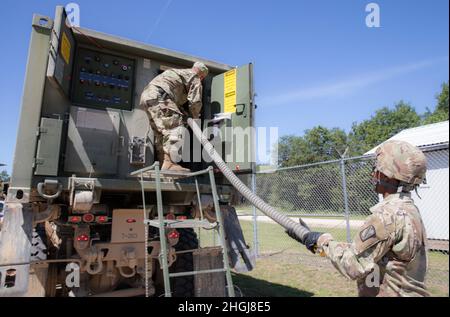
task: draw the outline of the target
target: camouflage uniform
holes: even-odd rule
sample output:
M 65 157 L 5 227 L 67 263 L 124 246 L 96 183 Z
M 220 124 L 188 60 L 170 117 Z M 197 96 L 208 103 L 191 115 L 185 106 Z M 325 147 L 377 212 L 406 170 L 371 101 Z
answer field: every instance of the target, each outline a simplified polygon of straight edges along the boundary
M 377 183 L 383 186 L 392 186 L 398 192 L 386 195 L 383 201 L 371 208 L 372 215 L 367 218 L 364 225 L 359 229 L 352 243 L 345 243 L 334 241 L 332 236 L 327 233 L 310 232 L 302 242 L 311 250 L 315 250 L 328 257 L 336 268 L 345 276 L 357 281 L 359 296 L 430 296 L 424 284 L 428 261 L 427 258 L 426 233 L 419 211 L 411 197 L 410 191 L 414 189 L 424 180 L 426 171 L 426 160 L 424 154 L 417 148 L 406 142 L 400 141 L 388 141 L 379 147 L 376 152 L 377 158 L 374 170 L 383 174 L 390 179 L 398 180 L 398 186 L 389 185 L 378 176 Z
M 317 241 L 317 246 L 331 261 L 336 268 L 345 276 L 357 280 L 359 296 L 429 296 L 424 283 L 428 264 L 426 243 L 427 239 L 425 230 L 420 213 L 411 197 L 410 191 L 418 186 L 424 180 L 426 171 L 426 162 L 425 155 L 416 147 L 406 142 L 400 141 L 388 141 L 379 147 L 376 152 L 377 159 L 374 170 L 383 173 L 386 177 L 399 181 L 397 193 L 387 195 L 384 200 L 370 209 L 372 213 L 357 233 L 352 244 L 333 241 L 331 234 L 322 234 Z M 378 184 L 386 186 L 379 178 Z
M 184 104 L 189 103 L 189 111 L 193 118 L 198 118 L 202 107 L 202 87 L 201 80 L 197 73 L 191 69 L 170 69 L 155 77 L 146 87 L 141 96 L 140 104 L 148 113 L 151 125 L 156 135 L 157 152 L 167 154 L 174 153 L 178 153 L 182 144 L 184 127 L 183 117 L 188 115 L 183 109 Z
M 429 296 L 424 283 L 427 266 L 426 235 L 419 211 L 411 198 L 410 193 L 396 193 L 388 196 L 381 202 L 370 209 L 372 213 L 355 236 L 353 243 L 343 243 L 331 240 L 330 236 L 326 234 L 320 237 L 317 244 L 340 272 L 350 279 L 357 280 L 359 296 Z M 373 270 L 374 274 L 368 276 Z M 375 284 L 379 281 L 379 287 Z

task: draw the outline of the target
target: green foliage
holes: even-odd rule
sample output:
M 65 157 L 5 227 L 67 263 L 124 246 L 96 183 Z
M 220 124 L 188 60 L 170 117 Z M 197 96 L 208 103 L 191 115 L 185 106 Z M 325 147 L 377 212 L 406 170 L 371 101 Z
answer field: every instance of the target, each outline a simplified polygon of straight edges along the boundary
M 346 134 L 344 130 L 336 128 L 330 129 L 320 126 L 304 132 L 306 133 L 303 137 L 289 135 L 281 138 L 278 149 L 279 161 L 283 167 L 288 166 L 301 165 L 311 163 L 336 159 L 340 157 L 339 153 L 343 153 L 348 143 Z
M 6 170 L 4 170 L 0 172 L 0 181 L 3 182 L 8 182 L 10 178 L 10 177 Z
M 348 206 L 351 214 L 366 215 L 370 214 L 369 210 L 371 207 L 379 202 L 378 194 L 373 190 L 374 186 L 371 182 L 371 175 L 373 163 L 373 160 L 359 160 L 357 161 L 347 161 L 345 165 L 346 184 L 347 186 Z
M 421 125 L 421 119 L 420 117 L 412 106 L 402 101 L 401 101 L 392 109 L 384 107 L 376 111 L 375 115 L 368 119 L 358 124 L 354 122 L 351 132 L 349 133 L 350 147 L 355 155 L 361 155 L 396 134 L 405 129 L 415 127 Z
M 403 130 L 422 125 L 448 120 L 449 116 L 449 83 L 447 82 L 442 84 L 441 92 L 436 97 L 437 103 L 433 112 L 429 110 L 423 115 L 419 115 L 411 105 L 403 101 L 399 101 L 393 108 L 384 107 L 377 110 L 374 115 L 370 118 L 359 123 L 353 123 L 351 130 L 348 134 L 343 130 L 339 128 L 335 128 L 329 129 L 322 126 L 318 126 L 306 131 L 303 136 L 298 136 L 290 135 L 281 137 L 278 147 L 278 160 L 280 167 L 284 167 L 308 164 L 336 159 L 348 148 L 347 156 L 359 156 Z
M 423 120 L 423 124 L 430 124 L 439 122 L 449 120 L 449 83 L 442 83 L 442 89 L 440 93 L 436 96 L 437 102 L 436 109 L 432 112 L 428 109 L 424 116 Z

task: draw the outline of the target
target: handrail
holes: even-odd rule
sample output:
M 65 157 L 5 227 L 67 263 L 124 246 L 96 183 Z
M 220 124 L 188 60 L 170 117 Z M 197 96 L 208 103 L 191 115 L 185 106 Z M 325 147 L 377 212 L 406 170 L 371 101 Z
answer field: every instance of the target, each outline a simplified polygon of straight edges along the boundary
M 194 172 L 187 172 L 189 173 L 183 172 L 179 172 L 167 170 L 160 170 L 160 174 L 162 175 L 175 176 L 182 176 L 188 178 L 189 178 L 209 173 L 209 170 L 213 169 L 212 168 L 212 166 L 209 166 L 209 167 L 203 170 L 198 171 Z M 146 172 L 154 169 L 156 165 L 156 162 L 150 166 L 134 171 L 130 173 L 130 176 L 135 176 Z
M 146 172 L 150 170 L 153 170 L 157 164 L 158 163 L 160 162 L 156 162 L 154 163 L 150 166 L 134 171 L 130 173 L 130 176 L 135 176 L 142 173 Z

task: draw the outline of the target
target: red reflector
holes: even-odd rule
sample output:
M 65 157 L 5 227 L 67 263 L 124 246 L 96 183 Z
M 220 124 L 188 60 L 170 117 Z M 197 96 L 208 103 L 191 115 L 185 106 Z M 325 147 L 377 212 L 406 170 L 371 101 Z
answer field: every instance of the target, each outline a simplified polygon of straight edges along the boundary
M 92 214 L 87 214 L 83 215 L 83 221 L 86 222 L 91 222 L 95 220 L 95 216 Z
M 187 216 L 177 216 L 176 219 L 179 220 L 186 220 L 187 218 Z
M 82 221 L 80 220 L 82 220 L 80 216 L 71 216 L 68 218 L 68 222 L 73 223 L 78 223 Z
M 83 235 L 79 235 L 77 238 L 77 241 L 82 242 L 90 241 L 89 240 L 89 236 L 85 234 L 81 234 Z
M 168 234 L 168 238 L 171 239 L 175 239 L 179 238 L 179 234 L 178 231 L 174 230 Z
M 108 217 L 106 216 L 100 216 L 96 217 L 96 222 L 99 223 L 104 223 L 108 221 Z
M 166 219 L 171 220 L 175 220 L 175 215 L 171 213 L 170 213 L 166 215 Z
M 130 218 L 125 221 L 128 223 L 135 223 L 136 221 L 136 219 L 132 218 Z

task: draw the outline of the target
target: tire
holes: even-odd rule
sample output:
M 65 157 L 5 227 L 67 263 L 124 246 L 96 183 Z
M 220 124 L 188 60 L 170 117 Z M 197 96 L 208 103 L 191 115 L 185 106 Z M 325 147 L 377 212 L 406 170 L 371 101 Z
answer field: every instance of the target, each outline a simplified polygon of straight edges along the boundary
M 194 276 L 185 276 L 181 277 L 173 278 L 171 280 L 172 297 L 194 297 L 195 293 Z M 175 250 L 178 251 L 197 249 L 199 245 L 197 235 L 193 229 L 189 228 L 190 229 L 179 229 L 179 242 L 175 246 Z M 168 270 L 172 273 L 194 271 L 193 257 L 192 252 L 177 254 L 177 259 Z

